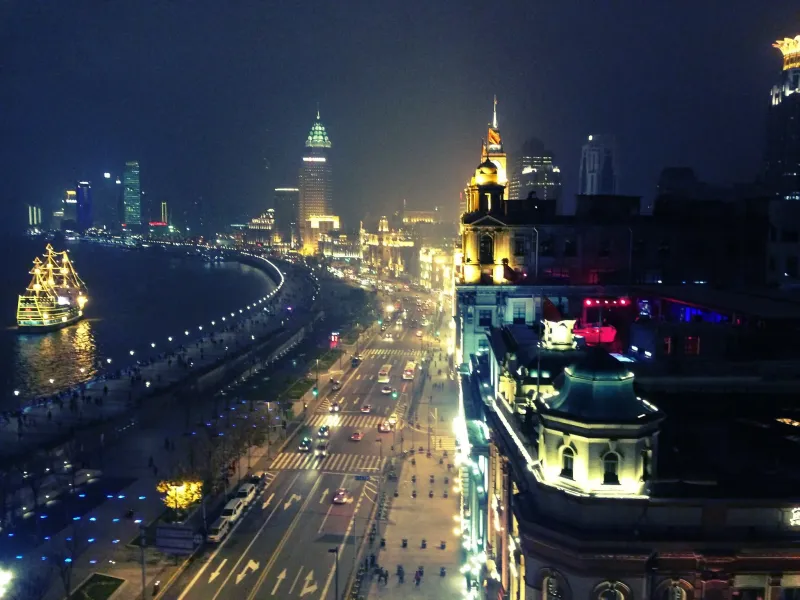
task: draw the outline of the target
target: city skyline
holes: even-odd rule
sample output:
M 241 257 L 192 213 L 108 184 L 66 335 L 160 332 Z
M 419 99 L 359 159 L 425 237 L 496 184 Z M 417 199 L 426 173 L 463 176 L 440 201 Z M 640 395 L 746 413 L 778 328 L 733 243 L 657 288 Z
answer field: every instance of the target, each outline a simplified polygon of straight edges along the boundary
M 509 41 L 477 53 L 451 31 L 478 31 L 494 9 L 481 8 L 452 15 L 458 25 L 439 36 L 441 17 L 433 7 L 422 8 L 413 21 L 416 36 L 440 40 L 402 53 L 394 50 L 400 34 L 381 36 L 371 33 L 359 41 L 369 52 L 336 34 L 325 42 L 337 50 L 326 57 L 317 32 L 350 18 L 350 11 L 331 7 L 313 12 L 297 32 L 306 47 L 295 56 L 289 43 L 276 62 L 268 51 L 251 52 L 264 15 L 256 4 L 221 18 L 202 5 L 188 17 L 181 53 L 172 52 L 166 41 L 156 41 L 152 57 L 137 57 L 132 48 L 154 36 L 143 24 L 157 14 L 164 28 L 187 17 L 180 10 L 142 6 L 133 20 L 125 7 L 107 7 L 90 15 L 98 30 L 110 33 L 119 29 L 128 35 L 85 36 L 56 52 L 47 44 L 32 45 L 59 23 L 81 22 L 87 17 L 79 8 L 55 7 L 45 14 L 30 6 L 13 7 L 10 16 L 26 19 L 26 35 L 8 34 L 12 60 L 5 74 L 9 109 L 0 124 L 16 153 L 10 156 L 9 205 L 21 216 L 25 204 L 45 204 L 67 180 L 97 179 L 95 172 L 137 156 L 146 168 L 143 184 L 156 200 L 167 198 L 180 209 L 202 194 L 211 208 L 234 205 L 253 214 L 268 201 L 269 191 L 285 182 L 307 125 L 304 118 L 318 101 L 323 105 L 343 163 L 335 176 L 335 188 L 353 190 L 342 218 L 351 223 L 379 196 L 390 206 L 407 197 L 410 206 L 421 207 L 432 194 L 439 204 L 455 203 L 476 137 L 472 123 L 486 122 L 486 108 L 495 92 L 501 100 L 498 111 L 507 148 L 518 148 L 531 134 L 542 138 L 561 164 L 567 198 L 575 194 L 580 144 L 590 130 L 615 133 L 621 150 L 622 193 L 652 195 L 661 168 L 688 164 L 708 181 L 751 180 L 762 171 L 766 109 L 762 94 L 774 81 L 781 63 L 771 41 L 795 35 L 797 10 L 790 2 L 774 2 L 764 9 L 743 1 L 719 8 L 695 7 L 688 21 L 678 9 L 633 7 L 611 11 L 591 6 L 561 7 L 540 15 L 548 33 L 531 38 L 521 34 L 534 13 L 520 2 L 501 3 L 502 25 L 509 27 Z M 79 105 L 67 98 L 47 111 L 28 84 L 33 75 L 50 77 L 54 84 L 85 80 L 88 90 L 102 90 L 95 105 Z M 617 46 L 587 58 L 581 43 L 562 44 L 561 39 L 578 39 L 600 26 Z M 210 31 L 237 32 L 223 47 L 225 56 L 208 62 L 198 42 Z M 690 30 L 681 46 L 661 54 L 659 38 L 673 21 Z M 426 142 L 427 159 L 418 178 L 403 175 L 420 151 L 419 134 L 436 131 Z M 404 22 L 406 10 L 362 14 L 365 23 Z M 21 124 L 36 119 L 45 134 L 34 148 L 25 138 Z M 748 90 L 712 110 L 705 99 L 735 90 Z M 255 69 L 272 75 L 269 93 L 245 74 Z M 164 82 L 158 104 L 138 92 Z M 519 55 L 547 55 L 546 67 L 538 61 L 517 67 Z M 418 82 L 438 74 L 439 84 L 430 91 Z M 296 26 L 291 13 L 283 14 L 290 40 Z M 223 77 L 227 85 L 215 85 L 224 65 L 238 64 Z M 570 100 L 591 89 L 591 102 L 578 104 Z M 423 59 L 433 51 L 440 57 L 440 67 Z M 89 63 L 73 60 L 83 51 L 94 57 Z M 117 64 L 126 65 L 124 79 L 115 73 Z M 377 86 L 389 70 L 399 75 Z M 170 97 L 189 110 L 174 111 Z M 258 101 L 237 102 L 242 93 Z M 367 69 L 372 60 L 382 68 Z

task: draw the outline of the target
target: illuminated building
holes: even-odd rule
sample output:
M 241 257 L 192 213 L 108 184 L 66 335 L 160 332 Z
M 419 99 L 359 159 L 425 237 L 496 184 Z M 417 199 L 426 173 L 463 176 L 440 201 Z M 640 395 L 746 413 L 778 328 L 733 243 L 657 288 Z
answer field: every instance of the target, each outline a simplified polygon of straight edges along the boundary
M 142 224 L 142 194 L 140 178 L 140 169 L 138 161 L 127 161 L 125 167 L 123 178 L 123 207 L 124 211 L 123 218 L 126 225 L 132 225 L 136 226 Z
M 29 227 L 38 227 L 42 225 L 41 208 L 37 206 L 27 205 L 28 215 L 28 223 Z
M 273 242 L 273 238 L 275 225 L 275 213 L 274 209 L 269 209 L 257 217 L 251 219 L 247 226 L 244 236 L 244 243 L 265 246 L 271 246 Z
M 441 216 L 438 207 L 433 210 L 404 210 L 403 213 L 402 221 L 404 225 L 427 224 L 435 224 L 441 222 Z
M 161 202 L 160 208 L 161 208 L 160 212 L 161 222 L 169 224 L 170 222 L 168 206 L 168 202 Z
M 452 293 L 453 279 L 454 274 L 453 269 L 454 258 L 452 249 L 448 249 L 427 247 L 423 247 L 419 249 L 420 286 L 429 291 L 437 292 Z
M 513 199 L 527 198 L 533 192 L 538 199 L 545 200 L 559 200 L 561 196 L 562 184 L 560 168 L 553 164 L 552 154 L 546 151 L 543 142 L 533 137 L 526 142 L 517 155 L 513 157 L 508 192 L 508 198 Z
M 314 215 L 306 220 L 303 227 L 304 234 L 303 241 L 303 254 L 308 255 L 313 255 L 319 252 L 319 243 L 322 237 L 331 235 L 340 230 L 340 218 L 335 215 Z
M 483 161 L 488 160 L 495 164 L 497 171 L 497 178 L 498 184 L 504 187 L 504 198 L 508 198 L 506 187 L 508 182 L 507 177 L 507 158 L 504 150 L 500 132 L 498 127 L 497 112 L 497 99 L 495 95 L 493 106 L 493 116 L 487 132 L 487 137 L 484 144 L 481 157 Z
M 92 199 L 92 191 L 90 181 L 81 181 L 76 184 L 76 218 L 77 226 L 79 231 L 85 231 L 93 226 Z
M 388 218 L 384 216 L 379 219 L 376 233 L 369 232 L 362 227 L 360 231 L 364 265 L 374 268 L 378 272 L 379 276 L 383 273 L 397 277 L 406 273 L 409 265 L 413 258 L 415 243 L 407 231 L 399 230 L 393 230 L 390 226 Z
M 337 260 L 360 260 L 362 257 L 362 249 L 359 234 L 350 235 L 334 231 L 328 234 L 322 234 L 318 243 L 319 253 L 326 257 Z
M 294 248 L 299 234 L 298 220 L 299 216 L 298 208 L 299 202 L 299 188 L 293 187 L 279 187 L 274 189 L 273 204 L 273 208 L 275 212 L 275 228 L 280 233 L 283 241 L 291 243 Z
M 779 80 L 771 89 L 771 103 L 769 107 L 766 152 L 766 183 L 775 195 L 788 200 L 800 200 L 800 34 L 794 38 L 787 38 L 776 42 L 773 46 L 781 51 L 783 58 L 783 67 Z
M 329 159 L 329 151 L 332 145 L 326 130 L 320 119 L 320 114 L 317 110 L 316 119 L 310 131 L 305 144 L 306 148 L 302 158 L 303 162 L 299 172 L 299 189 L 298 218 L 303 230 L 303 248 L 315 247 L 317 239 L 306 242 L 306 236 L 312 235 L 311 231 L 304 230 L 310 218 L 332 214 L 332 171 Z
M 113 175 L 109 172 L 104 172 L 102 178 L 95 181 L 92 187 L 94 219 L 95 226 L 117 230 L 122 222 L 122 216 L 124 212 L 124 189 L 121 178 Z
M 617 170 L 615 142 L 613 136 L 601 135 L 590 135 L 587 142 L 582 148 L 580 168 L 579 189 L 578 193 L 585 195 L 613 195 L 617 193 Z

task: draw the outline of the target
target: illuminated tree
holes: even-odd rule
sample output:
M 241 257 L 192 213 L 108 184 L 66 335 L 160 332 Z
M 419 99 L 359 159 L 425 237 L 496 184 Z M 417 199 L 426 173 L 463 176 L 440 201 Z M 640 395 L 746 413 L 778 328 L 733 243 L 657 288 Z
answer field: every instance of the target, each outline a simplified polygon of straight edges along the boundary
M 203 494 L 203 484 L 199 481 L 170 481 L 166 480 L 160 482 L 157 486 L 157 491 L 164 494 L 163 501 L 167 507 L 172 509 L 177 513 L 184 511 L 191 506 L 201 501 Z

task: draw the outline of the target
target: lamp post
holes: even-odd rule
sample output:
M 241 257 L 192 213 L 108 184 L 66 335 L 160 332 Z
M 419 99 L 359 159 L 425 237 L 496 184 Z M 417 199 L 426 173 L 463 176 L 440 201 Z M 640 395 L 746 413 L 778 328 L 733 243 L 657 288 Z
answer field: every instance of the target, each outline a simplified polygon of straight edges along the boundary
M 338 547 L 329 548 L 328 552 L 335 554 L 335 593 L 334 600 L 339 600 L 339 551 Z
M 379 457 L 380 455 L 378 474 L 378 484 L 377 491 L 376 502 L 380 503 L 383 474 L 383 453 L 382 438 L 377 438 L 376 441 L 379 446 Z M 380 514 L 378 513 L 376 517 L 376 537 L 380 539 Z

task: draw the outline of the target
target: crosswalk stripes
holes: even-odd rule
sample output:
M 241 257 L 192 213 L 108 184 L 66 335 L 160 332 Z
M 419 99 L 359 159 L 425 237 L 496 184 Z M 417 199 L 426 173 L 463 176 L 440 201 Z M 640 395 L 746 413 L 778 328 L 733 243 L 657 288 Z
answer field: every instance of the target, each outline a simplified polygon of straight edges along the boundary
M 376 428 L 381 423 L 385 421 L 385 417 L 365 414 L 350 415 L 334 414 L 320 414 L 311 416 L 308 422 L 310 426 L 315 427 L 326 425 L 333 427 L 351 427 L 367 429 L 372 428 Z
M 422 358 L 424 355 L 424 351 L 416 349 L 417 350 L 399 349 L 391 349 L 371 348 L 363 351 L 362 354 L 366 356 L 377 357 L 397 357 L 401 356 L 409 358 Z
M 331 454 L 323 458 L 317 457 L 310 453 L 282 452 L 276 457 L 269 469 L 288 470 L 315 470 L 333 472 L 370 472 L 379 471 L 388 459 L 372 455 L 346 454 Z

